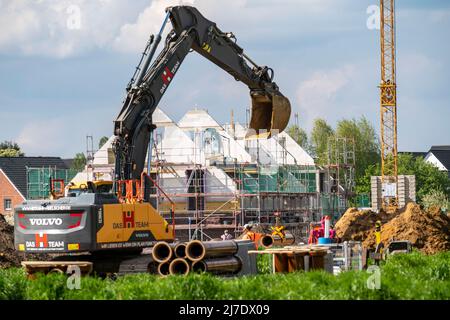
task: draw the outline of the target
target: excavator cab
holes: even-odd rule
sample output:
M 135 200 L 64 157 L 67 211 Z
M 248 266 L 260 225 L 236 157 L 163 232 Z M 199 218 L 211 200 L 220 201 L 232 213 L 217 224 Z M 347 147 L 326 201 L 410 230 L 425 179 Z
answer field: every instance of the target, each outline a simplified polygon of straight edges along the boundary
M 246 139 L 259 138 L 268 138 L 281 132 L 285 129 L 289 122 L 291 111 L 291 106 L 289 100 L 285 97 L 281 95 L 274 95 L 270 97 L 266 95 L 251 93 L 252 107 L 251 117 L 248 131 L 246 135 Z

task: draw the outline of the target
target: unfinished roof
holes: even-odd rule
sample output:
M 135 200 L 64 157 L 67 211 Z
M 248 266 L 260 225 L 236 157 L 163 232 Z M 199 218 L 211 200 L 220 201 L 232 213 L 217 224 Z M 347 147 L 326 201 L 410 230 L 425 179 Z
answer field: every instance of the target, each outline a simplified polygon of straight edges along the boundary
M 314 165 L 314 159 L 295 141 L 292 137 L 291 138 L 287 132 L 284 131 L 279 134 L 279 138 L 284 139 L 284 148 L 291 157 L 296 160 L 296 164 L 303 165 Z
M 175 125 L 174 121 L 164 112 L 158 107 L 157 107 L 153 113 L 152 116 L 152 121 L 157 127 L 170 126 Z
M 220 129 L 222 130 L 218 130 L 219 134 L 222 138 L 222 144 L 224 148 L 223 152 L 226 157 L 234 158 L 239 162 L 251 162 L 252 158 L 250 154 L 246 151 L 244 147 L 237 142 L 229 133 L 224 130 Z
M 284 131 L 277 135 L 268 139 L 253 139 L 245 140 L 246 128 L 237 122 L 234 129 L 235 135 L 241 145 L 245 145 L 250 154 L 255 157 L 258 156 L 260 163 L 265 164 L 271 163 L 284 164 L 310 165 L 314 165 L 314 159 Z M 231 126 L 227 126 L 228 129 Z
M 206 110 L 202 109 L 194 109 L 187 112 L 178 123 L 178 126 L 183 129 L 209 128 L 214 128 L 218 129 L 223 128 L 219 124 Z
M 174 163 L 203 163 L 205 158 L 203 151 L 195 145 L 194 141 L 182 130 L 177 125 L 171 126 L 165 128 L 162 140 L 157 143 L 157 155 L 154 149 L 152 151 L 152 158 Z
M 113 135 L 111 136 L 110 136 L 106 143 L 104 143 L 102 147 L 94 154 L 94 158 L 93 163 L 94 165 L 111 164 L 113 160 L 112 147 L 112 143 L 114 142 L 115 136 Z

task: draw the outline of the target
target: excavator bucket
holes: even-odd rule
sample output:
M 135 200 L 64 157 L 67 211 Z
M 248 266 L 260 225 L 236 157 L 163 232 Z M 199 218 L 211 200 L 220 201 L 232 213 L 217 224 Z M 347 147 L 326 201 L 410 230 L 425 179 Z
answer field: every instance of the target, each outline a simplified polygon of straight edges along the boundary
M 264 95 L 255 95 L 251 94 L 252 102 L 252 109 L 251 118 L 249 126 L 250 127 L 246 135 L 246 139 L 265 138 L 270 138 L 274 132 L 282 132 L 286 127 L 289 121 L 291 112 L 291 108 L 289 100 L 285 97 L 281 95 L 275 95 L 271 97 Z

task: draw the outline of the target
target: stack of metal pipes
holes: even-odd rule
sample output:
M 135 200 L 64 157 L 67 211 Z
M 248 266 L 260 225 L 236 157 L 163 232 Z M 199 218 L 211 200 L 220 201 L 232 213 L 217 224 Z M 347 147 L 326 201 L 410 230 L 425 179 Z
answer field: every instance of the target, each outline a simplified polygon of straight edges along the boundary
M 152 250 L 152 255 L 154 262 L 158 263 L 157 269 L 157 273 L 162 276 L 173 275 L 186 275 L 191 272 L 219 274 L 231 274 L 238 273 L 242 267 L 242 262 L 236 255 L 239 248 L 237 242 L 232 240 L 224 241 L 209 241 L 205 242 L 195 240 L 185 243 L 175 243 L 159 242 L 155 244 Z

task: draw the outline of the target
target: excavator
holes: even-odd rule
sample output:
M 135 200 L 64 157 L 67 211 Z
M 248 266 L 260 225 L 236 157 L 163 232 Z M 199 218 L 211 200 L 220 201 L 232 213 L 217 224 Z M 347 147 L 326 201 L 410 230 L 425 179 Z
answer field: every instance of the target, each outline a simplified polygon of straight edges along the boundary
M 151 177 L 145 173 L 144 167 L 151 135 L 156 126 L 152 122 L 152 115 L 159 102 L 168 89 L 188 53 L 195 51 L 228 73 L 235 79 L 248 86 L 252 103 L 252 112 L 248 136 L 269 137 L 275 131 L 283 131 L 288 123 L 291 110 L 289 100 L 282 95 L 273 79 L 275 74 L 271 68 L 258 65 L 249 58 L 238 44 L 233 33 L 221 31 L 214 22 L 207 20 L 196 8 L 189 6 L 174 6 L 166 8 L 165 20 L 158 34 L 150 37 L 134 75 L 126 88 L 126 95 L 120 112 L 114 122 L 115 140 L 112 147 L 116 158 L 112 192 L 100 192 L 93 188 L 74 196 L 67 196 L 54 200 L 28 200 L 15 208 L 15 248 L 24 253 L 57 253 L 64 260 L 84 260 L 93 262 L 94 266 L 105 272 L 112 272 L 118 269 L 129 271 L 144 271 L 147 261 L 144 256 L 141 270 L 133 263 L 127 270 L 127 262 L 141 259 L 143 248 L 151 247 L 157 241 L 173 241 L 175 237 L 175 224 L 164 219 L 150 203 Z M 164 30 L 169 21 L 173 25 L 165 39 L 163 48 L 155 58 L 155 53 L 162 39 Z

